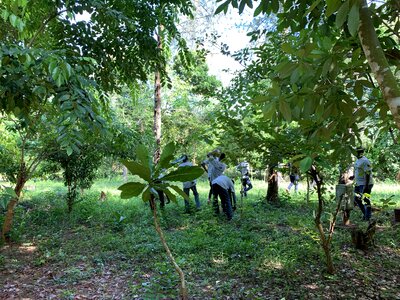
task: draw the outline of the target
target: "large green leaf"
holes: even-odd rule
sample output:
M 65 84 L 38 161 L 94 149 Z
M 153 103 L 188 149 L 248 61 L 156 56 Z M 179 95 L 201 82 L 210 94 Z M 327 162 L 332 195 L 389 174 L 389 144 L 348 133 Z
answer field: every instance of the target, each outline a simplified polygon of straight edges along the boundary
M 339 0 L 327 0 L 327 7 L 325 12 L 326 16 L 327 17 L 328 17 L 333 14 L 333 13 L 337 11 L 341 4 L 341 1 Z
M 136 162 L 132 161 L 123 160 L 122 162 L 128 169 L 133 175 L 137 175 L 148 182 L 151 182 L 151 171 L 149 167 L 148 166 L 144 166 Z
M 160 159 L 158 163 L 159 168 L 168 168 L 169 166 L 170 161 L 173 159 L 175 150 L 175 146 L 172 142 L 168 144 L 163 148 L 162 153 L 160 157 Z
M 151 196 L 150 186 L 149 188 L 148 186 L 142 194 L 142 200 L 145 202 L 149 201 Z
M 302 172 L 307 172 L 310 168 L 312 164 L 313 160 L 311 157 L 308 156 L 306 157 L 300 161 L 300 168 Z
M 288 102 L 283 98 L 281 98 L 279 102 L 279 109 L 286 121 L 290 122 L 292 119 L 292 114 L 290 106 Z
M 148 166 L 149 164 L 150 159 L 149 155 L 149 151 L 144 145 L 140 144 L 139 144 L 136 149 L 136 156 L 137 158 L 143 166 Z
M 349 31 L 352 36 L 354 36 L 357 34 L 360 21 L 359 8 L 358 4 L 355 3 L 351 8 L 348 17 L 348 23 L 347 23 Z
M 135 182 L 128 182 L 118 187 L 118 190 L 121 190 L 121 197 L 122 199 L 126 199 L 139 196 L 143 190 L 146 186 L 146 184 Z
M 204 172 L 204 171 L 201 167 L 195 166 L 183 166 L 173 171 L 161 178 L 162 181 L 175 181 L 184 182 L 193 180 L 201 176 Z
M 347 0 L 347 1 L 343 3 L 341 7 L 340 7 L 336 16 L 336 18 L 335 23 L 338 28 L 342 27 L 342 26 L 346 20 L 348 15 L 349 9 L 349 1 Z
M 172 202 L 176 203 L 177 200 L 176 195 L 175 195 L 168 189 L 167 189 L 163 190 L 163 191 Z
M 184 198 L 184 199 L 189 200 L 189 196 L 180 188 L 177 186 L 171 185 L 170 188 L 171 188 L 181 196 Z

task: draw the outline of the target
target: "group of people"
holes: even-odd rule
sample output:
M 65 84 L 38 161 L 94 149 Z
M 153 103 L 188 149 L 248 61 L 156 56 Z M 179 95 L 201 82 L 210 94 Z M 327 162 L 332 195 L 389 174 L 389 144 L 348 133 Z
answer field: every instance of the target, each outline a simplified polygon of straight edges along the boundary
M 215 150 L 207 154 L 207 158 L 201 163 L 201 165 L 207 173 L 210 186 L 207 203 L 212 203 L 215 214 L 220 214 L 220 205 L 228 220 L 232 220 L 233 213 L 236 209 L 236 205 L 237 201 L 235 192 L 234 181 L 229 177 L 224 174 L 227 167 L 223 161 L 226 155 L 218 150 Z M 253 187 L 250 180 L 250 165 L 245 161 L 236 166 L 239 172 L 240 170 L 242 187 L 241 192 L 243 196 L 247 196 L 247 192 Z M 199 195 L 196 186 L 196 180 L 183 182 L 183 191 L 189 196 L 192 190 L 196 206 L 196 209 L 200 209 L 201 203 L 200 205 Z M 186 155 L 182 155 L 180 166 L 191 166 L 192 164 Z M 185 199 L 185 211 L 190 213 L 190 205 L 189 201 Z
M 234 181 L 223 173 L 227 167 L 224 162 L 225 154 L 215 150 L 207 154 L 207 158 L 200 164 L 207 173 L 210 186 L 207 203 L 212 203 L 215 214 L 220 214 L 220 208 L 219 199 L 221 204 L 222 210 L 226 215 L 228 220 L 232 219 L 233 213 L 236 209 L 237 198 L 235 192 Z M 354 180 L 355 184 L 354 191 L 354 204 L 358 206 L 363 214 L 364 220 L 370 220 L 372 213 L 370 194 L 373 186 L 372 169 L 370 161 L 365 157 L 363 148 L 357 148 L 357 159 L 354 165 L 354 175 L 347 178 L 350 180 Z M 253 187 L 250 178 L 250 166 L 247 161 L 243 161 L 236 166 L 241 175 L 241 196 L 247 196 L 247 192 Z M 183 182 L 183 190 L 188 196 L 192 190 L 197 210 L 201 206 L 198 192 L 196 186 L 196 180 Z M 296 168 L 292 167 L 290 174 L 290 181 L 287 192 L 294 186 L 297 193 L 298 189 L 298 182 L 300 178 Z M 182 155 L 179 166 L 192 166 L 187 155 Z M 185 199 L 185 209 L 188 213 L 190 209 L 189 201 Z M 346 213 L 349 215 L 349 209 Z

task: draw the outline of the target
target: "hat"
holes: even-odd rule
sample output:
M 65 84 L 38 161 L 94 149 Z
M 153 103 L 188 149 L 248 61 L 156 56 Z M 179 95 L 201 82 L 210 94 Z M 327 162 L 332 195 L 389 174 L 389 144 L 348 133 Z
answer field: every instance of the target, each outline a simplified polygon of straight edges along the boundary
M 366 150 L 362 147 L 358 147 L 357 149 L 356 147 L 356 151 L 360 153 L 360 152 L 364 152 Z

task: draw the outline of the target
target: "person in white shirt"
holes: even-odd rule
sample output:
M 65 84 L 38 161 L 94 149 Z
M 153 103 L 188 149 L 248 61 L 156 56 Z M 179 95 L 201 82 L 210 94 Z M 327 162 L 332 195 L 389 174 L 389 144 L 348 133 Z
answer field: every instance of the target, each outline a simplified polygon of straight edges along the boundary
M 207 172 L 210 185 L 210 189 L 208 197 L 208 203 L 210 203 L 212 195 L 213 195 L 212 190 L 212 181 L 224 172 L 226 168 L 225 164 L 221 162 L 225 157 L 225 154 L 216 150 L 207 154 L 207 159 L 202 162 L 201 165 L 206 172 Z
M 247 191 L 248 191 L 253 188 L 252 184 L 250 180 L 250 167 L 249 163 L 245 160 L 236 166 L 236 168 L 241 174 L 241 183 L 242 187 L 241 194 L 243 194 L 243 196 L 247 196 Z
M 195 201 L 197 210 L 198 209 L 200 209 L 200 204 L 199 195 L 197 191 L 196 184 L 196 180 L 192 180 L 194 181 L 183 182 L 183 191 L 189 196 L 191 189 L 194 196 Z M 182 158 L 182 162 L 179 166 L 179 167 L 188 166 L 192 166 L 192 162 L 189 162 L 188 157 L 187 155 L 183 155 Z M 190 206 L 189 201 L 185 199 L 185 210 L 186 212 L 190 212 Z
M 357 148 L 357 159 L 354 165 L 354 175 L 352 179 L 354 178 L 355 183 L 355 187 L 354 192 L 355 193 L 354 200 L 361 210 L 363 214 L 363 220 L 370 220 L 372 214 L 372 210 L 370 198 L 370 194 L 374 183 L 372 175 L 372 167 L 371 163 L 364 155 L 364 148 Z M 363 204 L 363 199 L 366 204 Z
M 220 213 L 219 212 L 218 195 L 220 199 L 223 211 L 226 215 L 228 220 L 231 220 L 233 216 L 233 212 L 236 208 L 236 198 L 233 181 L 226 175 L 220 175 L 212 181 L 212 189 L 214 197 L 214 201 L 213 204 L 216 215 Z M 232 202 L 233 201 L 234 205 L 232 208 Z

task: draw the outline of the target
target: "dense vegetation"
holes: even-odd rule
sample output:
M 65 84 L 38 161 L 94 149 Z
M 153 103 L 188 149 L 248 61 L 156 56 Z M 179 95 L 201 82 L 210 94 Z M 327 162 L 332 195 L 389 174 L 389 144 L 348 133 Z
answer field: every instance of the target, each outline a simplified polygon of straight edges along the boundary
M 398 225 L 393 221 L 393 209 L 399 208 L 400 157 L 399 153 L 400 105 L 400 5 L 398 1 L 334 0 L 321 1 L 295 0 L 254 1 L 250 0 L 202 1 L 178 0 L 72 0 L 1 0 L 0 6 L 0 200 L 1 247 L 0 272 L 4 277 L 1 297 L 64 298 L 262 298 L 399 298 L 394 283 L 400 280 L 396 267 L 400 261 Z M 246 159 L 252 167 L 252 180 L 259 180 L 230 223 L 213 215 L 206 203 L 208 184 L 200 164 L 211 151 L 225 153 L 226 174 L 239 182 L 234 166 Z M 352 167 L 357 147 L 363 147 L 372 164 L 376 182 L 372 194 L 374 217 L 371 222 L 361 222 L 358 209 L 351 215 L 351 227 L 337 228 L 341 213 L 334 199 L 333 190 L 343 172 Z M 221 40 L 218 28 L 224 15 L 249 12 L 253 15 L 249 22 L 240 22 L 239 27 L 248 29 L 248 43 L 235 53 Z M 209 72 L 209 57 L 215 49 L 242 65 L 226 87 Z M 180 184 L 197 178 L 204 209 L 193 214 L 183 214 L 183 198 L 188 199 Z M 285 179 L 294 168 L 300 172 L 303 186 L 302 193 L 290 196 L 279 183 L 281 173 Z M 172 201 L 164 210 L 156 206 L 161 190 Z M 179 156 L 187 155 L 194 166 L 179 168 Z M 367 241 L 361 245 L 356 233 Z M 43 283 L 45 277 L 51 284 Z

